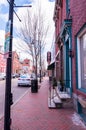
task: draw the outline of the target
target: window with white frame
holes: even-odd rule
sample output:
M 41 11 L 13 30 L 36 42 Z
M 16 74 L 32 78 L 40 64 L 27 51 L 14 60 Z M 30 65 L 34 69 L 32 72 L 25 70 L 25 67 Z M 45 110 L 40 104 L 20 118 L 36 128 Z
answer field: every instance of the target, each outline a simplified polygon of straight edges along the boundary
M 78 36 L 77 41 L 77 53 L 78 59 L 77 57 L 78 69 L 78 88 L 82 88 L 86 89 L 86 31 L 85 30 Z

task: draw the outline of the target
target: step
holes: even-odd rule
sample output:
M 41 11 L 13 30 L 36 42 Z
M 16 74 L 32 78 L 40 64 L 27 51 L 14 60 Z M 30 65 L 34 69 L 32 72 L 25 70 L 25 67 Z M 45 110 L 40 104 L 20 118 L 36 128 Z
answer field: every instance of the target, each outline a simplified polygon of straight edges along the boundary
M 53 98 L 53 102 L 55 103 L 56 108 L 62 108 L 62 103 L 61 98 L 60 100 L 58 96 L 57 96 Z
M 71 99 L 71 97 L 67 92 L 63 92 L 57 91 L 58 95 L 61 100 L 70 99 Z
M 64 92 L 59 91 L 58 87 L 56 90 L 56 91 L 59 98 L 59 100 L 60 98 L 62 102 L 62 106 L 66 108 L 68 107 L 69 108 L 73 107 L 73 99 L 72 98 L 67 92 L 63 91 Z
M 52 109 L 56 108 L 55 103 L 54 104 L 53 99 L 49 98 L 48 99 L 48 107 Z

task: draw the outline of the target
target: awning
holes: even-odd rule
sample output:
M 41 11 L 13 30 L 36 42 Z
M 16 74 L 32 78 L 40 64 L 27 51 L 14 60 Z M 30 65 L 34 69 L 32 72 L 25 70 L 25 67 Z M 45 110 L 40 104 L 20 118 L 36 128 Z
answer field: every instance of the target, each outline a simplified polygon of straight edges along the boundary
M 53 62 L 52 63 L 48 65 L 47 70 L 53 70 L 55 67 L 55 61 Z

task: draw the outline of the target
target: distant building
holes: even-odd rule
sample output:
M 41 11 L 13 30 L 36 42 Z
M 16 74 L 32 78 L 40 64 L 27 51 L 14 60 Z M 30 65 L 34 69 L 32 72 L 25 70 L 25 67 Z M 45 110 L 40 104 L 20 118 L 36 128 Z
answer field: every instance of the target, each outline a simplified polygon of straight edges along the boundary
M 32 64 L 31 60 L 26 58 L 26 59 L 23 60 L 22 65 L 22 71 L 25 73 L 31 73 L 32 71 Z
M 27 58 L 22 61 L 21 62 L 19 56 L 16 51 L 13 51 L 12 54 L 12 74 L 16 74 L 17 72 L 17 74 L 26 73 L 31 73 L 32 71 L 32 62 L 29 58 L 28 60 Z M 0 52 L 0 73 L 6 73 L 6 64 L 7 60 L 8 59 L 4 58 L 4 54 Z
M 19 60 L 19 57 L 16 51 L 13 51 L 12 54 L 12 71 L 13 75 L 15 73 L 20 73 L 20 64 L 21 64 Z
M 6 73 L 6 59 L 4 59 L 4 56 L 1 52 L 0 55 L 0 73 Z

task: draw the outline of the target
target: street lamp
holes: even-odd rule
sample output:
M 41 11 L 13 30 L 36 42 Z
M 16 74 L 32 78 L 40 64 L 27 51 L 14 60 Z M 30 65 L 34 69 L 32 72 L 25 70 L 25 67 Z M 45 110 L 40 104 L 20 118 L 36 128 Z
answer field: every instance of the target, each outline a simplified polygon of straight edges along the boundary
M 9 4 L 9 14 L 10 28 L 10 33 L 9 46 L 9 50 L 7 59 L 6 74 L 6 81 L 5 96 L 5 104 L 4 119 L 4 130 L 10 130 L 11 121 L 10 114 L 11 106 L 13 103 L 13 97 L 12 99 L 13 96 L 11 92 L 11 79 L 12 65 L 12 45 L 13 31 L 13 15 L 14 9 L 13 8 L 18 6 L 14 6 L 14 0 L 8 0 L 10 1 L 7 0 Z M 32 6 L 28 6 L 26 7 L 30 7 Z M 19 6 L 22 7 L 24 6 Z
M 10 114 L 10 108 L 11 110 L 10 106 L 12 105 L 13 101 L 12 100 L 11 85 L 11 78 L 12 64 L 12 43 L 13 29 L 13 10 L 14 0 L 10 0 L 9 11 L 9 21 L 11 22 L 10 27 L 10 35 L 9 48 L 9 52 L 7 60 L 6 73 L 6 83 L 5 98 L 5 110 L 4 115 L 5 113 L 4 118 L 4 130 L 10 130 L 11 121 Z

